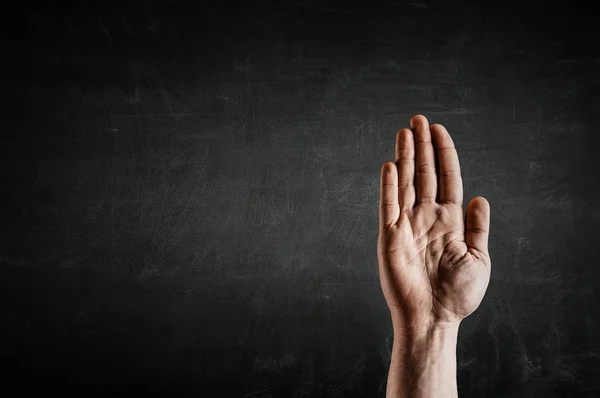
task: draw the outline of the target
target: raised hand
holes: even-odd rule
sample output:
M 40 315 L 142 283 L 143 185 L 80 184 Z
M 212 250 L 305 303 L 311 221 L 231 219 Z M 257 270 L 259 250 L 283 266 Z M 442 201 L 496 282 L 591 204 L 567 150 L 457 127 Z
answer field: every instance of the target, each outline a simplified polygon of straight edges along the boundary
M 490 221 L 490 206 L 484 197 L 474 197 L 467 206 L 466 221 L 463 217 L 463 189 L 458 156 L 452 138 L 442 125 L 436 124 L 429 126 L 428 120 L 422 115 L 415 115 L 410 120 L 411 129 L 402 129 L 397 133 L 395 162 L 385 162 L 381 168 L 380 223 L 378 245 L 378 258 L 381 286 L 392 315 L 392 321 L 396 332 L 409 334 L 449 326 L 456 326 L 480 305 L 490 279 L 491 261 L 488 251 L 488 241 Z

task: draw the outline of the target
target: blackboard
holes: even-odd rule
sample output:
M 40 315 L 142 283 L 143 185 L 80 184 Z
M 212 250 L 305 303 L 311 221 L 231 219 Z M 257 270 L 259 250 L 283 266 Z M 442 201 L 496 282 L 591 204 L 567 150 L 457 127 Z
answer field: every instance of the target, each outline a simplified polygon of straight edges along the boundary
M 275 1 L 186 3 L 146 1 L 76 3 L 65 1 L 29 3 L 21 45 L 26 51 L 26 81 L 19 82 L 20 122 L 10 126 L 2 219 L 2 355 L 8 368 L 3 377 L 24 391 L 54 391 L 81 396 L 109 396 L 384 397 L 392 340 L 391 320 L 379 283 L 376 254 L 379 170 L 382 163 L 393 159 L 395 133 L 419 112 L 448 128 L 459 152 L 466 200 L 481 194 L 491 203 L 492 279 L 481 307 L 461 325 L 457 353 L 460 397 L 591 397 L 600 395 L 600 335 L 599 308 L 600 186 L 598 178 L 599 58 L 592 13 L 581 8 L 542 4 L 472 4 L 465 2 L 369 2 Z

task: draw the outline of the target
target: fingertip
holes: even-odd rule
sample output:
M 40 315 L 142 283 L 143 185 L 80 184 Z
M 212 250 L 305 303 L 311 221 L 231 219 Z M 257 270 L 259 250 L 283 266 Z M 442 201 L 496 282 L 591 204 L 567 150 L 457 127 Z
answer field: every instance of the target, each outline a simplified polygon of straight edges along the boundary
M 409 136 L 410 135 L 411 137 L 413 133 L 411 129 L 405 128 L 403 128 L 399 130 L 396 135 L 396 141 L 398 142 L 405 138 Z
M 435 123 L 430 125 L 430 130 L 433 132 L 444 134 L 449 134 L 446 128 L 442 125 L 438 123 Z
M 382 175 L 383 176 L 395 173 L 396 171 L 396 165 L 394 162 L 388 161 L 384 163 L 383 163 L 381 171 Z
M 428 124 L 428 120 L 424 115 L 420 114 L 415 114 L 417 115 L 412 116 L 410 120 L 410 122 L 411 128 L 415 128 L 417 125 L 421 125 Z
M 481 196 L 477 196 L 470 200 L 467 207 L 466 216 L 469 225 L 473 225 L 481 229 L 488 229 L 490 220 L 490 207 L 489 202 L 485 198 Z
M 435 144 L 438 148 L 445 147 L 454 147 L 454 142 L 452 138 L 446 128 L 442 125 L 437 123 L 430 125 L 430 131 L 433 140 Z
M 468 208 L 471 208 L 475 211 L 480 211 L 485 213 L 489 213 L 490 209 L 490 205 L 486 198 L 481 196 L 475 196 L 469 203 Z

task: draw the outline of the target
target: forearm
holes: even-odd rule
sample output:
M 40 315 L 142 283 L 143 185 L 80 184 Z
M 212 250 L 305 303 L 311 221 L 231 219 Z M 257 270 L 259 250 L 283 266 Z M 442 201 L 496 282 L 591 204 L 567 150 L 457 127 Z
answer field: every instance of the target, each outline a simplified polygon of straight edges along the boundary
M 422 332 L 411 334 L 407 334 L 398 329 L 395 329 L 392 355 L 387 386 L 387 397 L 433 398 L 448 397 L 457 397 L 456 370 L 456 350 L 458 330 L 458 325 L 454 325 L 443 328 L 429 328 Z

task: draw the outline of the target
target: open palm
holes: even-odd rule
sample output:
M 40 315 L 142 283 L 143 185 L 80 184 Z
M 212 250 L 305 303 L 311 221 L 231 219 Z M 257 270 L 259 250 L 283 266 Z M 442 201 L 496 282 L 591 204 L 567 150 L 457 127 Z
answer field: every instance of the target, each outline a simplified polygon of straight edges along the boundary
M 428 120 L 423 115 L 415 115 L 410 121 L 412 129 L 401 129 L 396 136 L 396 161 L 384 163 L 381 170 L 380 221 L 378 245 L 378 261 L 382 290 L 392 314 L 394 327 L 412 330 L 446 324 L 457 324 L 478 307 L 485 293 L 490 279 L 491 261 L 488 251 L 490 209 L 487 200 L 481 197 L 472 198 L 467 208 L 466 221 L 463 216 L 463 189 L 458 156 L 452 139 L 444 127 L 437 124 L 429 126 Z

